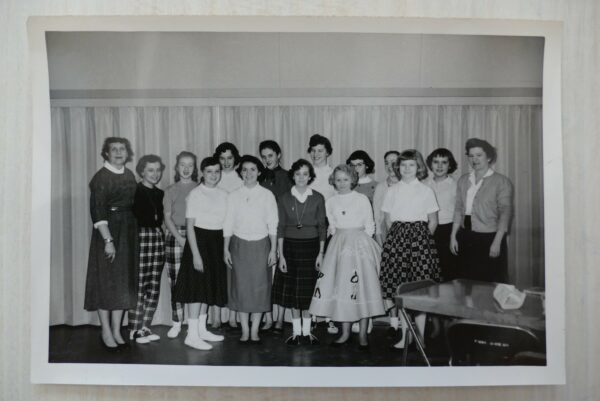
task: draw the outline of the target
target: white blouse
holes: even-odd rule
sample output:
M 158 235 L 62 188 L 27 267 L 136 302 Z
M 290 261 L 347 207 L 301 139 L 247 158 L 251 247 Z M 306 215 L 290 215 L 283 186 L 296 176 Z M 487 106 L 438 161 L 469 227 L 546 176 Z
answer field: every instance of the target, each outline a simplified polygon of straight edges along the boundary
M 400 181 L 389 188 L 387 194 L 385 195 L 381 210 L 389 214 L 392 222 L 396 221 L 405 222 L 428 221 L 428 214 L 436 212 L 439 210 L 435 195 L 432 189 L 418 180 L 419 179 L 415 179 L 409 183 Z
M 239 176 L 235 170 L 229 172 L 223 172 L 223 170 L 221 174 L 221 178 L 216 187 L 223 189 L 228 193 L 230 193 L 239 188 L 243 186 L 243 180 Z
M 367 235 L 372 236 L 375 231 L 375 225 L 370 201 L 366 196 L 355 191 L 345 194 L 336 194 L 326 201 L 326 213 L 329 223 L 329 230 L 332 235 L 337 228 L 343 229 L 348 228 L 363 228 Z
M 186 218 L 195 218 L 194 226 L 200 228 L 211 230 L 218 230 L 223 229 L 224 222 L 227 209 L 227 199 L 228 195 L 226 191 L 220 188 L 209 188 L 202 183 L 190 192 L 186 200 Z
M 382 230 L 384 222 L 384 217 L 383 213 L 381 209 L 385 196 L 391 186 L 389 186 L 386 178 L 384 180 L 378 183 L 375 189 L 373 200 L 373 208 L 375 224 L 375 229 L 377 234 L 382 234 Z
M 278 214 L 278 210 L 275 197 L 270 190 L 269 190 L 257 184 L 251 188 L 243 186 L 229 194 L 227 201 L 227 210 L 223 230 L 224 237 L 229 237 L 235 235 L 240 238 L 249 241 L 260 240 L 270 235 L 277 236 Z
M 317 191 L 322 194 L 325 199 L 326 200 L 330 198 L 336 194 L 335 188 L 329 184 L 329 178 L 333 171 L 333 169 L 328 165 L 321 167 L 314 167 L 315 174 L 316 176 L 314 180 L 310 185 L 310 188 Z
M 491 176 L 494 172 L 490 167 L 484 175 L 481 180 L 477 184 L 476 181 L 475 173 L 473 170 L 469 175 L 469 180 L 471 184 L 467 191 L 466 197 L 465 208 L 465 215 L 472 215 L 472 210 L 474 199 L 484 180 L 482 179 Z
M 448 176 L 444 180 L 437 182 L 433 178 L 426 181 L 427 185 L 432 188 L 436 197 L 439 208 L 438 216 L 439 224 L 448 224 L 453 222 L 453 220 L 457 189 L 457 182 L 452 177 Z

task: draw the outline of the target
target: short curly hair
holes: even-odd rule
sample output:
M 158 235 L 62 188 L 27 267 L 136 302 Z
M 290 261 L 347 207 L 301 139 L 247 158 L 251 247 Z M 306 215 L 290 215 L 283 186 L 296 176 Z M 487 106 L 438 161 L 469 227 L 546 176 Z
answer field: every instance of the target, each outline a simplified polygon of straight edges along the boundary
M 465 148 L 467 157 L 471 148 L 480 147 L 485 153 L 488 159 L 490 164 L 494 164 L 497 159 L 497 152 L 496 148 L 486 141 L 478 138 L 471 138 L 466 141 Z
M 309 153 L 314 146 L 323 145 L 325 148 L 328 154 L 331 155 L 332 153 L 332 147 L 331 143 L 329 139 L 319 134 L 315 134 L 310 137 L 309 142 L 309 146 L 307 150 Z
M 394 172 L 398 178 L 401 178 L 400 170 L 400 166 L 402 161 L 412 160 L 416 161 L 417 165 L 417 171 L 416 176 L 418 180 L 423 180 L 428 177 L 428 170 L 423 158 L 422 154 L 418 151 L 414 149 L 409 149 L 401 152 L 399 156 L 394 164 Z
M 162 160 L 159 156 L 152 154 L 142 156 L 139 160 L 136 166 L 136 171 L 140 177 L 141 177 L 144 170 L 147 164 L 152 163 L 159 163 L 161 172 L 165 170 L 165 165 L 162 161 Z
M 220 144 L 219 144 L 215 150 L 213 156 L 218 158 L 220 157 L 222 153 L 224 153 L 229 150 L 232 154 L 234 158 L 234 165 L 238 165 L 240 161 L 240 156 L 239 152 L 237 148 L 233 143 L 228 142 L 224 142 Z
M 330 185 L 337 189 L 335 186 L 335 174 L 338 172 L 343 172 L 348 175 L 351 179 L 351 189 L 354 189 L 358 184 L 358 174 L 353 167 L 346 164 L 340 164 L 335 167 L 333 171 L 329 177 L 328 181 Z
M 126 163 L 131 162 L 134 155 L 131 145 L 130 141 L 128 139 L 120 137 L 107 137 L 104 141 L 100 155 L 106 161 L 108 161 L 108 154 L 110 150 L 110 145 L 114 143 L 119 143 L 124 144 L 128 153 L 128 158 L 127 156 Z
M 281 155 L 282 151 L 279 145 L 276 141 L 272 140 L 263 140 L 259 145 L 259 153 L 263 151 L 265 149 L 270 149 L 276 153 L 276 154 Z
M 243 164 L 248 162 L 256 165 L 259 173 L 260 173 L 260 175 L 264 174 L 265 170 L 265 168 L 261 161 L 256 157 L 252 155 L 244 155 L 240 158 L 238 166 L 236 169 L 237 174 L 241 179 L 241 173 L 243 166 Z
M 434 158 L 439 157 L 448 159 L 449 165 L 448 170 L 448 174 L 451 174 L 457 170 L 458 165 L 451 151 L 445 148 L 438 148 L 431 152 L 426 159 L 426 163 L 429 169 L 433 171 L 432 164 Z
M 365 163 L 366 169 L 366 174 L 371 174 L 375 172 L 375 163 L 370 157 L 366 151 L 362 150 L 356 150 L 350 155 L 346 161 L 346 164 L 350 165 L 352 160 L 361 160 Z
M 290 182 L 294 183 L 294 177 L 295 173 L 303 167 L 307 167 L 309 172 L 309 179 L 308 183 L 309 185 L 313 182 L 316 177 L 316 174 L 312 165 L 308 160 L 300 158 L 291 165 L 288 175 Z

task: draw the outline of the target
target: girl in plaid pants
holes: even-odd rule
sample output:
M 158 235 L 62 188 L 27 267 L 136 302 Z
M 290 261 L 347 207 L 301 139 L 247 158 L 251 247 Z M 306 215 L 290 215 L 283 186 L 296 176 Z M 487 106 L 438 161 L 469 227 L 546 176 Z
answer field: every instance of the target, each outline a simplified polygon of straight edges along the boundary
M 161 274 L 164 264 L 165 252 L 164 235 L 162 230 L 163 216 L 163 202 L 164 192 L 155 186 L 160 180 L 165 167 L 158 155 L 144 155 L 138 162 L 136 170 L 142 180 L 137 186 L 134 199 L 133 211 L 138 223 L 139 256 L 136 310 L 129 310 L 130 339 L 142 344 L 161 339 L 157 334 L 152 333 L 150 326 L 158 304 Z

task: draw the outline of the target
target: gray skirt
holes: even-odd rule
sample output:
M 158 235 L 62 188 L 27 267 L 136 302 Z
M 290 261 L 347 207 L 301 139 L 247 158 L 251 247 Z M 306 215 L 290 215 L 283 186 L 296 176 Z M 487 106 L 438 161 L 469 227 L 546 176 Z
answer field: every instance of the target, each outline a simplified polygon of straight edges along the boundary
M 270 241 L 268 237 L 255 241 L 248 241 L 240 238 L 233 235 L 230 241 L 229 250 L 230 250 L 233 267 L 231 271 L 231 278 L 230 285 L 228 289 L 228 307 L 233 310 L 240 312 L 253 313 L 266 312 L 271 311 L 271 297 L 272 275 L 271 269 L 268 265 L 268 256 L 270 249 Z

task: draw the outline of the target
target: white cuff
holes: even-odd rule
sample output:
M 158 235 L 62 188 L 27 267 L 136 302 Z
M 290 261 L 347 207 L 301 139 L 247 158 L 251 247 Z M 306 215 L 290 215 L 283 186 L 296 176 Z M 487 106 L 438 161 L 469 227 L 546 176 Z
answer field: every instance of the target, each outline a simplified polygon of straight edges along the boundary
M 94 224 L 94 228 L 98 229 L 100 225 L 106 225 L 109 223 L 105 220 L 100 220 L 102 221 L 99 221 L 95 223 Z

